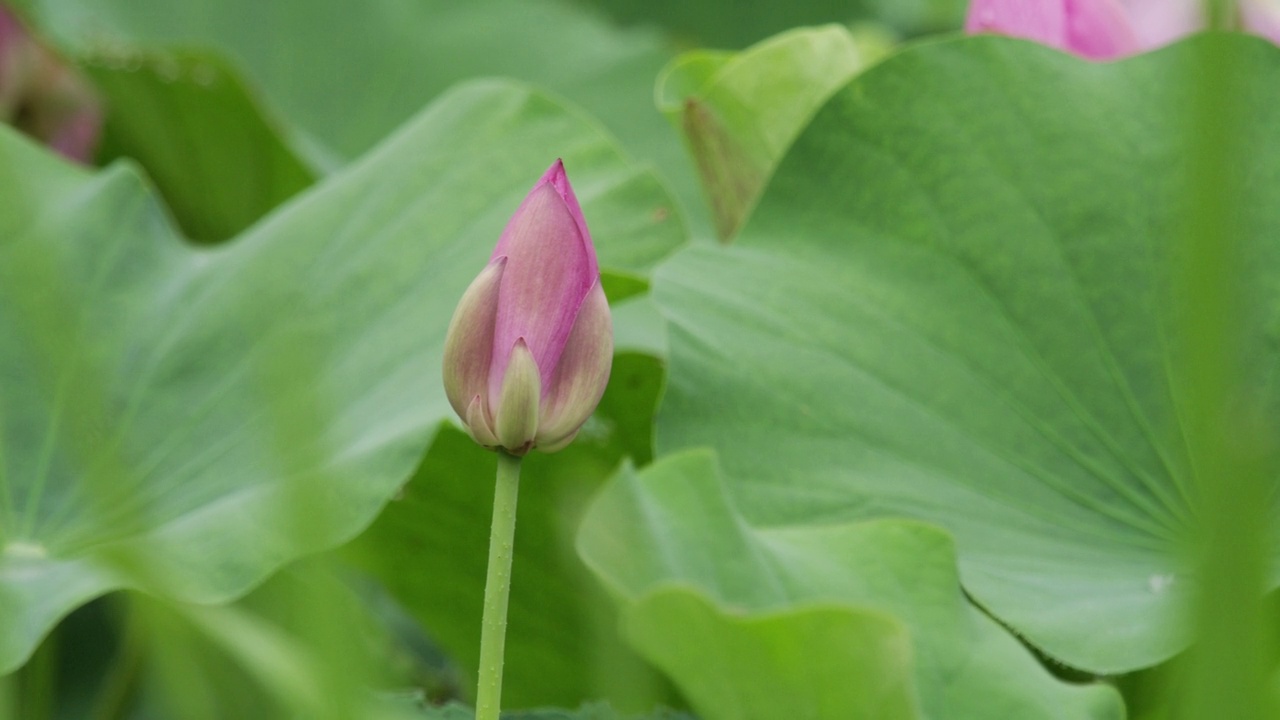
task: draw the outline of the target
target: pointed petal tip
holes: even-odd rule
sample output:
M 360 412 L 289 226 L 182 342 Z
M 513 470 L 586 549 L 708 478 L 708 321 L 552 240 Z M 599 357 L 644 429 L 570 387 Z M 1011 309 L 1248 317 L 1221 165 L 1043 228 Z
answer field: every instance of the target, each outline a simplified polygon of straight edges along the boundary
M 590 272 L 599 275 L 598 263 L 593 242 L 581 206 L 563 165 L 562 159 L 557 158 L 544 177 L 549 179 L 552 185 L 566 205 L 578 228 L 587 251 L 590 265 Z
M 464 418 L 469 433 L 476 442 L 486 448 L 496 448 L 499 444 L 489 421 L 484 399 L 478 393 L 471 400 Z
M 494 419 L 493 430 L 502 447 L 512 454 L 522 455 L 528 451 L 537 435 L 541 394 L 541 383 L 537 363 L 523 338 L 518 338 L 510 354 L 496 406 L 492 407 Z
M 523 336 L 542 370 L 542 385 L 548 385 L 576 316 L 590 290 L 600 279 L 599 262 L 582 211 L 564 168 L 563 161 L 557 159 L 531 190 L 506 226 L 490 258 L 508 256 L 509 264 L 502 280 L 500 304 L 495 323 L 493 354 L 488 386 L 491 400 L 499 395 L 510 352 L 518 336 Z
M 567 174 L 564 168 L 562 159 L 557 158 L 548 168 L 540 179 L 535 187 L 545 184 L 553 186 L 562 197 L 565 195 L 568 184 Z

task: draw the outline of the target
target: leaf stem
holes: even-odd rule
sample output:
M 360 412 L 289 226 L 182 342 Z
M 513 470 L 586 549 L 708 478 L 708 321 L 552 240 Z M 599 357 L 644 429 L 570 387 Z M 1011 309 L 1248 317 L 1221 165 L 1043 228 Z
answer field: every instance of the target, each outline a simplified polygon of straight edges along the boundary
M 1187 172 L 1193 183 L 1189 189 L 1177 298 L 1184 342 L 1181 357 L 1189 446 L 1200 497 L 1200 516 L 1196 611 L 1197 641 L 1187 654 L 1191 674 L 1178 687 L 1183 695 L 1174 702 L 1177 718 L 1264 720 L 1277 717 L 1273 680 L 1272 621 L 1263 598 L 1270 587 L 1271 492 L 1277 475 L 1274 421 L 1260 396 L 1254 355 L 1262 345 L 1248 334 L 1261 326 L 1255 299 L 1268 285 L 1248 268 L 1271 238 L 1257 234 L 1257 210 L 1249 206 L 1250 175 L 1245 160 L 1254 151 L 1244 104 L 1250 96 L 1244 52 L 1228 38 L 1209 36 L 1195 46 L 1199 54 L 1186 79 L 1193 94 Z M 1213 2 L 1220 21 L 1234 16 L 1234 2 Z
M 498 454 L 497 473 L 483 614 L 477 696 L 476 720 L 499 720 L 504 650 L 520 468 L 521 459 L 499 450 Z

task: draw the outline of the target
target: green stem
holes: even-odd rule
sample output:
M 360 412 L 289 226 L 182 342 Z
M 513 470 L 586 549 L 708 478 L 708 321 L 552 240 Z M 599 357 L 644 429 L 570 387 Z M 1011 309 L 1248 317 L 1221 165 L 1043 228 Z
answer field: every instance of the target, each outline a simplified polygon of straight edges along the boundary
M 505 636 L 513 550 L 520 466 L 521 459 L 500 450 L 498 454 L 497 475 L 483 612 L 476 714 L 476 720 L 499 720 Z
M 1176 288 L 1183 336 L 1181 386 L 1192 467 L 1199 484 L 1201 529 L 1198 563 L 1197 642 L 1187 654 L 1191 673 L 1177 686 L 1184 695 L 1175 704 L 1174 718 L 1264 720 L 1275 717 L 1271 620 L 1263 600 L 1269 586 L 1270 496 L 1276 475 L 1273 419 L 1259 398 L 1258 370 L 1254 369 L 1255 338 L 1244 335 L 1260 327 L 1253 298 L 1266 281 L 1247 265 L 1269 238 L 1256 236 L 1254 212 L 1248 205 L 1247 136 L 1248 56 L 1226 37 L 1212 37 L 1194 46 L 1198 55 L 1185 82 L 1193 92 L 1190 152 L 1186 152 L 1188 176 L 1195 179 L 1188 200 L 1180 286 Z M 1222 23 L 1235 16 L 1234 3 L 1218 0 L 1211 4 Z

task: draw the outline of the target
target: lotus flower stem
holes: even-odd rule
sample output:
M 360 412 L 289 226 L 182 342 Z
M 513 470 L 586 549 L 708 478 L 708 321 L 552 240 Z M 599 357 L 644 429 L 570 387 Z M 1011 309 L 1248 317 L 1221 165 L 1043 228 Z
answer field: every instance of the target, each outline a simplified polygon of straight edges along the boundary
M 505 641 L 521 458 L 499 450 L 486 584 L 483 610 L 476 711 L 476 720 L 499 720 Z

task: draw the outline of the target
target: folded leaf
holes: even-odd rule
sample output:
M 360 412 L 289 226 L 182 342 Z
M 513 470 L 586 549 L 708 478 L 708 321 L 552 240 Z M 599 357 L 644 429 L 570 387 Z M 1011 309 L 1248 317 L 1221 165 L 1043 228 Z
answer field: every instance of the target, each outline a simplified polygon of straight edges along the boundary
M 654 176 L 630 166 L 596 127 L 537 93 L 506 82 L 465 85 L 444 97 L 359 162 L 274 212 L 234 241 L 209 251 L 184 244 L 138 173 L 125 162 L 94 175 L 68 165 L 5 128 L 0 128 L 0 575 L 0 674 L 16 667 L 57 619 L 86 599 L 125 585 L 170 598 L 213 603 L 237 596 L 295 557 L 343 542 L 365 527 L 411 474 L 438 425 L 453 414 L 439 381 L 445 330 L 455 304 L 529 184 L 559 153 L 577 166 L 583 207 L 613 219 L 595 231 L 603 266 L 631 241 L 669 248 L 680 242 L 682 230 Z

